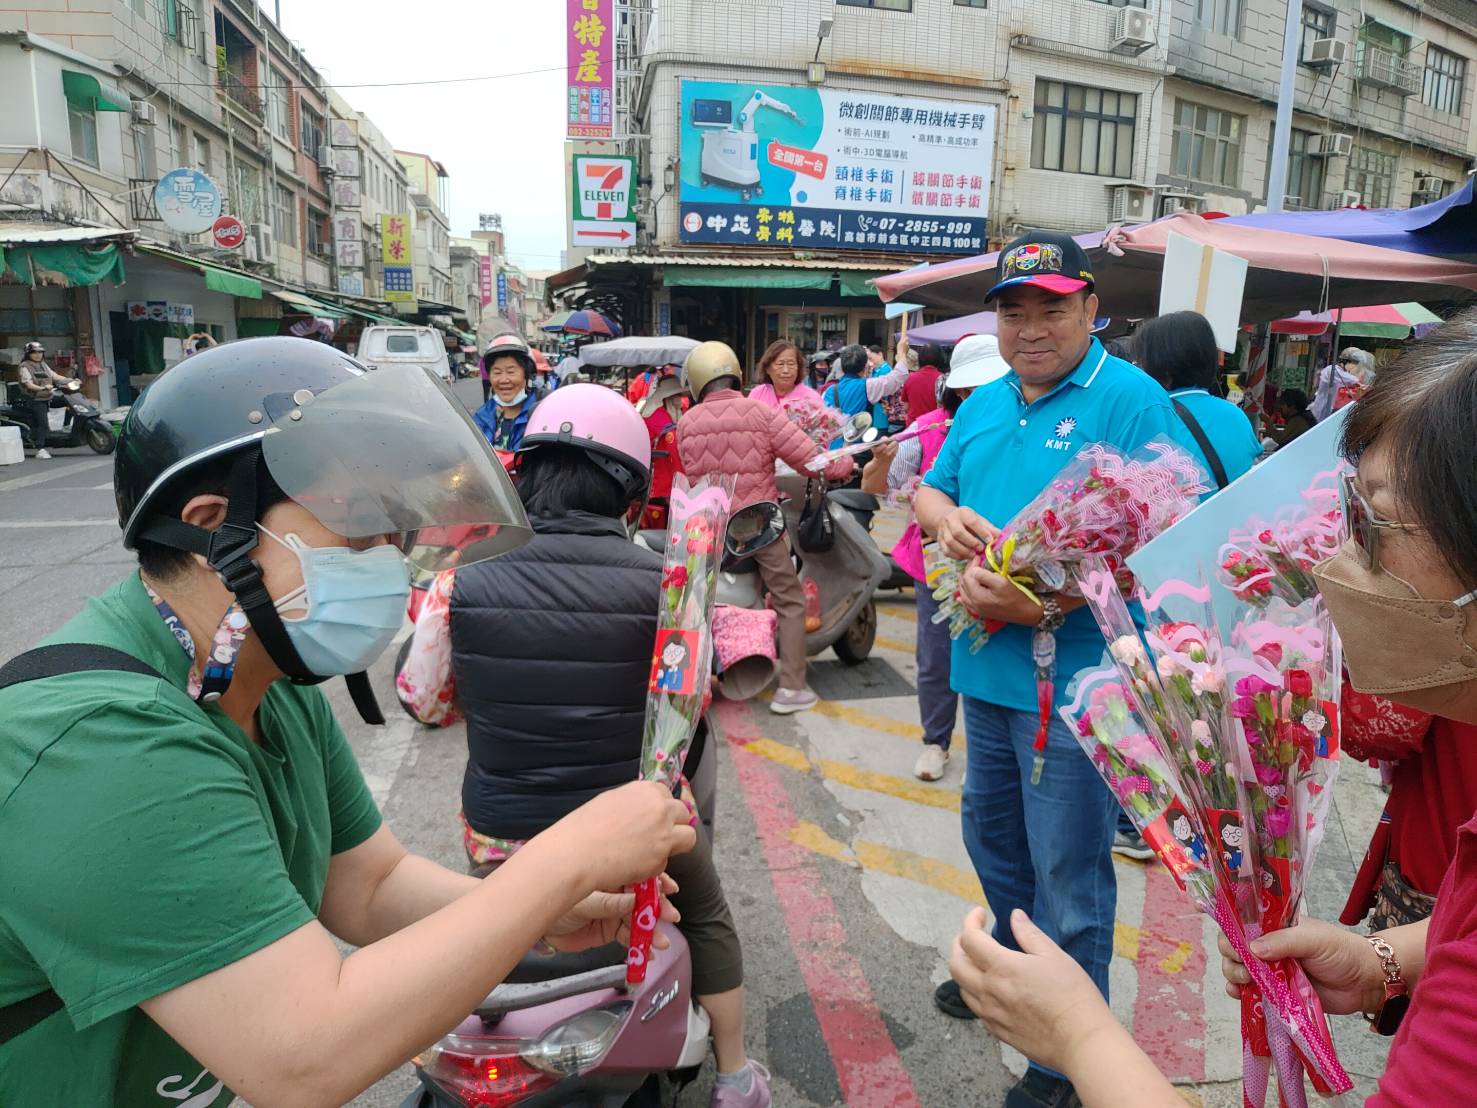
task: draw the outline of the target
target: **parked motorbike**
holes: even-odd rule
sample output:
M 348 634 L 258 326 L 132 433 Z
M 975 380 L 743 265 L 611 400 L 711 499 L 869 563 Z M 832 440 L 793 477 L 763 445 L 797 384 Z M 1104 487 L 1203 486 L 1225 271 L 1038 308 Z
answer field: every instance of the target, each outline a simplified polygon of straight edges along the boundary
M 111 426 L 102 416 L 99 408 L 81 394 L 82 382 L 74 380 L 54 388 L 50 407 L 65 409 L 62 429 L 48 431 L 48 446 L 67 447 L 87 446 L 96 453 L 105 455 L 114 452 L 116 440 Z M 24 447 L 31 450 L 35 443 L 34 430 L 29 419 L 30 407 L 28 399 L 21 396 L 18 385 L 12 385 L 6 402 L 0 405 L 0 426 L 19 427 Z

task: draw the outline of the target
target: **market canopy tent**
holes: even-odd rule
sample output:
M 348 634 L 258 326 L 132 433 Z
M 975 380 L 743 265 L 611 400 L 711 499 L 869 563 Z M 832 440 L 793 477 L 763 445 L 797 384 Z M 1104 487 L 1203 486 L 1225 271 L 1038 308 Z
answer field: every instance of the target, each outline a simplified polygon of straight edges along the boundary
M 1311 336 L 1323 335 L 1336 327 L 1342 337 L 1405 339 L 1415 330 L 1424 334 L 1423 329 L 1442 323 L 1441 317 L 1415 302 L 1347 308 L 1315 314 L 1304 312 L 1294 317 L 1276 321 L 1272 325 L 1272 333 Z
M 1152 223 L 1076 237 L 1088 254 L 1095 273 L 1101 315 L 1127 319 L 1148 318 L 1157 314 L 1164 254 L 1169 234 L 1179 234 L 1247 259 L 1250 264 L 1241 319 L 1256 323 L 1289 317 L 1296 311 L 1422 300 L 1467 298 L 1477 291 L 1477 264 L 1355 243 L 1233 224 L 1229 219 L 1208 220 L 1182 212 Z M 874 282 L 883 301 L 903 299 L 935 309 L 963 313 L 978 312 L 995 280 L 997 254 L 993 253 L 893 274 Z
M 1406 209 L 1369 209 L 1347 208 L 1328 211 L 1300 211 L 1264 212 L 1225 218 L 1228 225 L 1283 231 L 1477 263 L 1477 205 L 1474 201 L 1474 179 L 1469 177 L 1461 188 L 1449 196 L 1432 203 Z
M 695 340 L 680 336 L 649 337 L 645 336 L 633 336 L 605 342 L 589 344 L 579 351 L 578 358 L 582 364 L 597 367 L 631 367 L 660 366 L 683 363 L 690 352 L 700 344 Z

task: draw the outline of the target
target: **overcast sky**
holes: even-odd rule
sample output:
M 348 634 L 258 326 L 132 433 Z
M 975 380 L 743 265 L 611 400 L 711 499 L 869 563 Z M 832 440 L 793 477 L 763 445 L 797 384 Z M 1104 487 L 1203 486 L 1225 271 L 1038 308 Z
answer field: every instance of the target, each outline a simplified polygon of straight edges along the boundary
M 557 270 L 564 237 L 563 125 L 564 79 L 563 0 L 280 0 L 282 28 L 350 104 L 369 115 L 397 148 L 422 152 L 442 162 L 449 172 L 452 234 L 465 235 L 476 227 L 479 212 L 501 212 L 510 256 L 526 269 Z M 410 87 L 352 87 L 394 81 L 439 80 L 469 77 L 494 78 L 461 83 Z M 262 0 L 269 13 L 274 0 Z

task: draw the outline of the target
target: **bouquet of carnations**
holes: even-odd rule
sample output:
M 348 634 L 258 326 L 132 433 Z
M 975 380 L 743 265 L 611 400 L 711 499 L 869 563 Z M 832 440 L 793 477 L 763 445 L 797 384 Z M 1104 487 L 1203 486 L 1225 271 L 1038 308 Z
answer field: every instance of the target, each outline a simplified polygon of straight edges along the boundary
M 797 403 L 783 406 L 783 410 L 788 419 L 795 424 L 822 449 L 828 448 L 830 444 L 842 434 L 844 419 L 839 410 L 817 403 Z
M 674 476 L 657 626 L 646 708 L 640 777 L 676 788 L 681 778 L 683 762 L 709 699 L 713 647 L 711 624 L 716 585 L 735 486 L 733 475 L 705 478 L 690 486 L 684 474 Z M 634 985 L 645 979 L 659 905 L 658 881 L 654 878 L 637 885 L 627 965 L 627 980 Z
M 832 463 L 840 458 L 855 456 L 873 450 L 881 439 L 875 435 L 823 451 L 807 463 L 807 469 L 813 473 L 821 473 Z M 918 437 L 927 431 L 945 429 L 951 425 L 952 420 L 945 419 L 931 423 L 906 429 L 888 437 L 891 441 L 901 443 Z
M 1090 559 L 1103 560 L 1125 589 L 1133 583 L 1123 559 L 1188 513 L 1207 489 L 1200 465 L 1179 446 L 1158 440 L 1129 456 L 1103 442 L 1083 447 L 1043 491 L 1003 527 L 976 562 L 1009 579 L 1035 601 L 1035 589 L 1080 596 L 1075 579 L 1079 568 Z M 927 577 L 940 606 L 934 622 L 948 622 L 951 638 L 969 634 L 971 652 L 978 651 L 998 627 L 978 618 L 963 602 L 961 586 L 971 560 L 955 560 L 936 552 Z
M 1230 532 L 1219 554 L 1218 580 L 1242 602 L 1254 606 L 1265 605 L 1275 597 L 1295 605 L 1318 593 L 1310 572 L 1313 566 L 1339 552 L 1344 530 L 1337 469 L 1320 475 L 1302 494 L 1302 503 L 1282 510 L 1270 521 L 1255 519 Z
M 1352 1086 L 1337 1060 L 1318 998 L 1295 961 L 1267 965 L 1251 956 L 1247 944 L 1262 933 L 1294 923 L 1310 865 L 1321 840 L 1337 767 L 1339 666 L 1337 638 L 1317 596 L 1293 606 L 1278 598 L 1242 611 L 1228 637 L 1222 636 L 1211 610 L 1209 589 L 1186 582 L 1171 582 L 1143 600 L 1147 626 L 1140 634 L 1111 570 L 1101 565 L 1084 573 L 1082 589 L 1110 645 L 1109 695 L 1102 669 L 1079 674 L 1063 716 L 1148 843 L 1200 910 L 1214 918 L 1248 966 L 1256 986 L 1243 994 L 1244 1104 L 1263 1106 L 1274 1058 L 1283 1104 L 1305 1105 L 1304 1072 L 1320 1092 L 1343 1092 Z M 1153 796 L 1172 794 L 1179 806 L 1145 805 L 1138 791 L 1126 803 L 1123 780 L 1165 778 Z M 1163 608 L 1172 601 L 1182 619 L 1169 619 Z

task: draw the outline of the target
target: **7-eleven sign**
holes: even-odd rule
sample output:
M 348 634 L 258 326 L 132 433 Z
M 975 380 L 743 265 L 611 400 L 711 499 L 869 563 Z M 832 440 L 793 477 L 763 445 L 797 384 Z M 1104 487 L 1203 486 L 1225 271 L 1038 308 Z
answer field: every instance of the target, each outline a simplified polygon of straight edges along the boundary
M 636 158 L 590 154 L 573 156 L 572 245 L 618 247 L 632 244 L 635 234 L 634 196 L 635 192 Z

